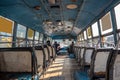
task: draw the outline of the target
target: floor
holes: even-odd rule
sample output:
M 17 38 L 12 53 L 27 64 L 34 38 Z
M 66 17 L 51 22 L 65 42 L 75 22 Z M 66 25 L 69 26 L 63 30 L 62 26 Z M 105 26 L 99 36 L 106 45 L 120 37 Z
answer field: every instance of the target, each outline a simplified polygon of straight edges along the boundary
M 57 56 L 56 61 L 55 59 L 55 63 L 54 61 L 50 67 L 49 67 L 44 76 L 41 77 L 40 80 L 74 80 L 73 74 L 74 72 L 75 71 L 79 69 L 78 65 L 75 60 L 76 59 L 72 59 L 70 58 L 66 55 L 61 55 L 63 56 Z M 56 79 L 53 79 L 54 78 Z

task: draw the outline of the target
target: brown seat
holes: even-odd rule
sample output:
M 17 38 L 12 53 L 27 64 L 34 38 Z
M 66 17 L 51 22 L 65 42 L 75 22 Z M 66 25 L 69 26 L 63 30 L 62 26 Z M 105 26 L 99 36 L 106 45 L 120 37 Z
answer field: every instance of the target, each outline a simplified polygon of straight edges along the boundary
M 114 50 L 113 53 L 112 59 L 111 59 L 109 64 L 107 68 L 108 68 L 106 80 L 120 80 L 120 50 Z
M 81 64 L 82 67 L 80 68 L 84 69 L 86 67 L 90 67 L 91 62 L 93 54 L 95 50 L 95 48 L 89 47 L 87 47 L 87 49 L 86 47 L 83 55 L 83 59 L 81 63 Z
M 106 72 L 107 74 L 107 68 L 106 70 L 109 60 L 111 59 L 112 53 L 112 49 L 100 49 L 96 50 L 95 54 L 94 54 L 90 68 L 90 74 L 91 80 L 94 79 L 101 78 L 105 78 Z
M 5 77 L 6 75 L 8 76 L 3 78 L 6 78 L 9 80 L 8 78 L 12 78 L 9 76 L 8 75 L 16 73 L 15 75 L 20 73 L 24 74 L 25 73 L 30 73 L 32 77 L 33 76 L 37 73 L 36 72 L 37 68 L 36 70 L 37 63 L 36 58 L 34 53 L 33 48 L 29 47 L 21 47 L 17 48 L 0 48 L 0 75 L 4 74 Z M 2 79 L 4 80 L 6 79 Z
M 38 70 L 39 71 L 37 72 L 42 74 L 44 72 L 45 66 L 45 54 L 43 50 L 44 50 L 42 46 L 35 46 L 35 52 L 37 60 L 38 68 L 37 66 Z

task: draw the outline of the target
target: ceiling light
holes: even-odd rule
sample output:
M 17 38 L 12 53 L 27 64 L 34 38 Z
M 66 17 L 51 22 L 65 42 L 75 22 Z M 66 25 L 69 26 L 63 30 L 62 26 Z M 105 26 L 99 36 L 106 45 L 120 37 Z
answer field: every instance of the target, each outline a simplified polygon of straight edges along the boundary
M 66 7 L 69 9 L 76 9 L 78 6 L 75 4 L 68 4 Z
M 40 10 L 42 8 L 39 6 L 34 6 L 33 8 L 36 10 Z

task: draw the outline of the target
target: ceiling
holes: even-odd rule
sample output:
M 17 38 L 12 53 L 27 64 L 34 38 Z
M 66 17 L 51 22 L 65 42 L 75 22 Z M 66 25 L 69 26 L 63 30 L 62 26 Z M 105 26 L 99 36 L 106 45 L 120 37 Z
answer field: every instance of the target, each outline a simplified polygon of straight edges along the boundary
M 109 10 L 120 2 L 120 0 L 0 0 L 0 15 L 1 15 L 10 19 L 16 22 L 25 26 L 33 29 L 48 35 L 49 36 L 50 36 L 53 38 L 76 38 L 76 37 L 81 30 L 90 25 L 107 13 Z

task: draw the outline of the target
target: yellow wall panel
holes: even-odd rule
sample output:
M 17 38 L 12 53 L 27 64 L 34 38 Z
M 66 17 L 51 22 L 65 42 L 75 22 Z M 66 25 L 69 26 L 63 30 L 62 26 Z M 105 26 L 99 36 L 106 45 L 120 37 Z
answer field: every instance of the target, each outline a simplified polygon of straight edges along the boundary
M 90 37 L 92 35 L 91 30 L 91 28 L 89 26 L 87 30 L 88 37 Z
M 34 31 L 32 29 L 28 29 L 28 37 L 31 38 L 33 37 Z
M 0 32 L 2 32 L 11 33 L 12 35 L 13 23 L 13 22 L 2 17 L 0 17 Z

